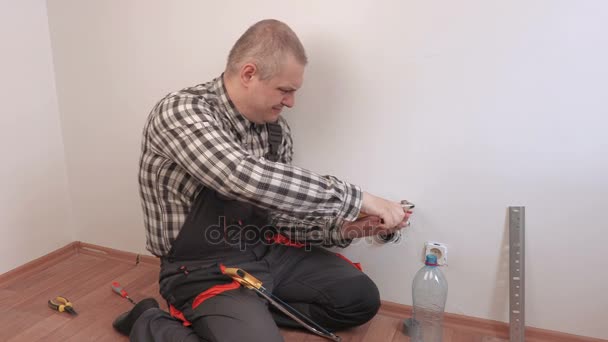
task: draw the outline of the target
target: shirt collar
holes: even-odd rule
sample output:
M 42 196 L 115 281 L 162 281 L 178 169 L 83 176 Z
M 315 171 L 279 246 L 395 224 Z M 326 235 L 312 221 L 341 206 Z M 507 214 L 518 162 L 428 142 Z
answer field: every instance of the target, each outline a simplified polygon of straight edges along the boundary
M 247 134 L 251 130 L 255 130 L 259 133 L 266 126 L 263 124 L 257 124 L 249 120 L 244 116 L 240 113 L 239 113 L 231 99 L 230 99 L 223 79 L 224 75 L 222 72 L 222 75 L 216 79 L 213 86 L 220 99 L 221 105 L 228 117 L 228 118 L 233 124 L 239 134 Z

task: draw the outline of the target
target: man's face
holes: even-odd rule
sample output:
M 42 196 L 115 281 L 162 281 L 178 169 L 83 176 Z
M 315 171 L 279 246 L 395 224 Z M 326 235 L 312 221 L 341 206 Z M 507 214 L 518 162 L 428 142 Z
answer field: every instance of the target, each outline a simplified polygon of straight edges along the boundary
M 301 86 L 303 82 L 304 66 L 298 63 L 293 57 L 289 56 L 279 72 L 269 79 L 263 80 L 256 79 L 251 85 L 249 97 L 251 106 L 253 120 L 259 123 L 269 123 L 277 121 L 284 107 L 292 108 L 295 103 L 295 93 Z

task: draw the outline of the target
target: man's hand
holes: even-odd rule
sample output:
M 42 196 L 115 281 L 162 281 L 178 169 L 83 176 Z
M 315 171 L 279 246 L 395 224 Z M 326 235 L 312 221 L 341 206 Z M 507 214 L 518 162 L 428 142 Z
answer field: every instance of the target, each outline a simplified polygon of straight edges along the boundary
M 381 234 L 386 235 L 393 233 L 408 225 L 408 221 L 412 211 L 408 210 L 405 214 L 404 221 L 395 228 L 391 229 L 387 229 L 382 226 L 380 217 L 374 216 L 366 216 L 355 221 L 347 222 L 344 223 L 341 228 L 341 232 L 344 238 L 354 239 L 377 235 Z
M 406 227 L 409 216 L 407 212 L 399 202 L 395 202 L 384 199 L 365 192 L 363 192 L 361 212 L 362 213 L 368 216 L 375 216 L 381 218 L 380 227 L 386 230 L 394 230 Z
M 341 230 L 342 236 L 345 238 L 351 239 L 364 238 L 362 237 L 377 235 L 381 233 L 385 233 L 388 231 L 385 229 L 380 227 L 381 223 L 381 219 L 379 217 L 371 216 L 366 216 L 366 217 L 358 219 L 355 221 L 346 222 L 342 225 Z

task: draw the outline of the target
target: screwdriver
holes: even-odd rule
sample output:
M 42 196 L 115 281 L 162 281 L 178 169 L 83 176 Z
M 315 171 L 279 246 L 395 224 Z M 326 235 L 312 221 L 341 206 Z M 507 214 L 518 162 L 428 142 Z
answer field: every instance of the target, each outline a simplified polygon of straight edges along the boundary
M 112 288 L 113 292 L 114 292 L 124 298 L 125 298 L 135 305 L 137 303 L 131 299 L 128 295 L 127 293 L 121 286 L 118 282 L 112 282 Z

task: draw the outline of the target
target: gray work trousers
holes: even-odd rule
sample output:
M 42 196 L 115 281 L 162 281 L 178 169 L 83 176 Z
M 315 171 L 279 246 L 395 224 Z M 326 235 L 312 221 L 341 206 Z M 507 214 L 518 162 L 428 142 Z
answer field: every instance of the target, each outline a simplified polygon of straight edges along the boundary
M 204 267 L 220 263 L 228 267 L 239 267 L 261 280 L 266 289 L 328 330 L 333 331 L 357 326 L 365 323 L 375 316 L 380 306 L 379 292 L 372 280 L 347 260 L 326 249 L 315 247 L 311 250 L 278 244 L 259 246 L 252 250 L 240 252 L 236 249 L 234 253 L 217 258 L 197 261 L 195 265 Z M 168 312 L 158 309 L 147 310 L 136 322 L 129 337 L 132 342 L 171 342 L 175 341 L 194 342 L 234 342 L 245 341 L 274 342 L 283 341 L 277 325 L 295 327 L 297 323 L 270 307 L 267 301 L 251 290 L 240 287 L 210 297 L 196 307 L 196 319 L 190 327 L 184 327 L 181 321 L 170 316 Z M 192 268 L 192 262 L 170 262 L 164 259 L 161 268 L 161 288 L 170 277 L 163 278 L 163 274 L 186 264 Z

